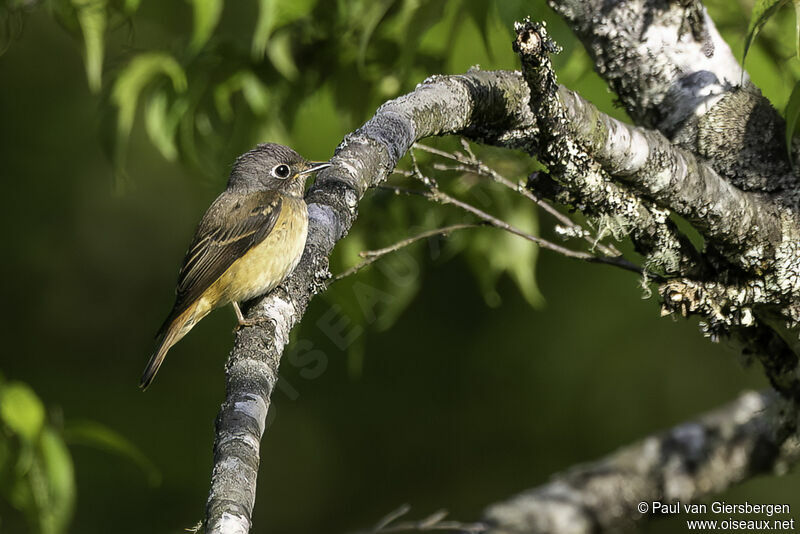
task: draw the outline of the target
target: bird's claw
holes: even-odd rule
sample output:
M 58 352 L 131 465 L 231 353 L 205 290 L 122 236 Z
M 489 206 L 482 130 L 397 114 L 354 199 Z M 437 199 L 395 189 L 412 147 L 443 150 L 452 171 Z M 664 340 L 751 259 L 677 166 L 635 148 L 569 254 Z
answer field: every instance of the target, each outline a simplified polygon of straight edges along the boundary
M 246 318 L 238 319 L 238 323 L 234 329 L 234 333 L 237 333 L 244 328 L 248 327 L 255 326 L 266 323 L 272 323 L 274 328 L 277 325 L 274 319 L 263 317 L 257 317 L 255 318 Z

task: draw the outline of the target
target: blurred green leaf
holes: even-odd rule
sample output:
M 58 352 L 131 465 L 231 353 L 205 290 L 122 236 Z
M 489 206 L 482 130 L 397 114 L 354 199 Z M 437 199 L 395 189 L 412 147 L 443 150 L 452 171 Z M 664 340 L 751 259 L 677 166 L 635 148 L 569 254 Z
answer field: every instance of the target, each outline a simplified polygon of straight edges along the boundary
M 107 0 L 71 0 L 76 10 L 79 23 L 84 40 L 84 52 L 86 73 L 90 90 L 95 93 L 100 90 L 102 83 L 102 72 L 104 52 L 104 38 L 107 22 Z
M 72 459 L 61 437 L 49 428 L 45 428 L 40 440 L 40 450 L 42 470 L 42 480 L 46 485 L 46 501 L 40 508 L 40 514 L 43 534 L 65 532 L 71 518 L 75 500 L 75 484 L 74 469 Z
M 562 64 L 557 68 L 559 82 L 569 87 L 576 83 L 586 75 L 592 72 L 593 64 L 587 53 L 583 49 L 575 48 L 568 54 L 563 54 L 558 57 L 557 61 Z
M 504 250 L 500 253 L 495 252 L 490 255 L 490 262 L 495 269 L 508 272 L 529 304 L 533 307 L 542 307 L 544 300 L 537 284 L 535 275 L 539 248 L 535 243 L 513 235 L 507 232 L 502 232 L 502 238 L 495 249 Z M 538 220 L 533 206 L 522 204 L 506 215 L 506 221 L 517 228 L 521 228 L 534 235 L 538 235 Z
M 277 0 L 259 0 L 259 8 L 257 21 L 253 36 L 251 48 L 251 52 L 255 60 L 260 60 L 264 55 L 266 51 L 275 18 L 275 9 Z
M 125 0 L 124 5 L 124 9 L 126 13 L 130 15 L 134 13 L 138 10 L 141 0 Z
M 800 0 L 793 0 L 795 11 L 795 55 L 800 58 Z
M 296 80 L 299 75 L 299 71 L 293 57 L 291 48 L 292 38 L 291 34 L 287 32 L 278 32 L 270 41 L 267 48 L 267 54 L 274 67 L 288 80 Z
M 107 452 L 116 454 L 131 461 L 140 468 L 147 478 L 149 484 L 154 485 L 160 484 L 161 474 L 155 465 L 139 448 L 126 438 L 109 427 L 93 421 L 74 421 L 67 424 L 64 431 L 65 439 L 70 443 L 91 446 Z
M 165 74 L 171 79 L 173 87 L 178 93 L 186 90 L 187 83 L 185 74 L 179 63 L 168 54 L 157 52 L 141 54 L 133 58 L 120 74 L 115 82 L 111 95 L 111 101 L 118 108 L 117 121 L 117 137 L 116 160 L 121 162 L 133 124 L 139 96 L 145 87 L 159 74 Z
M 785 132 L 786 148 L 790 161 L 793 161 L 792 154 L 792 142 L 798 122 L 798 118 L 800 118 L 800 82 L 796 82 L 788 101 L 785 111 L 786 128 Z
M 166 91 L 158 91 L 149 98 L 145 110 L 145 124 L 148 135 L 155 146 L 167 160 L 172 161 L 177 158 L 178 152 L 175 141 L 176 132 L 181 119 L 190 106 L 187 98 L 178 98 L 170 105 L 169 97 Z
M 742 64 L 745 62 L 750 46 L 760 30 L 770 17 L 781 7 L 788 1 L 786 0 L 756 0 L 751 13 L 749 24 L 746 36 Z
M 520 21 L 526 16 L 535 16 L 531 12 L 534 6 L 530 6 L 530 2 L 523 0 L 492 0 L 495 6 L 500 20 L 503 25 L 511 30 L 515 21 Z
M 480 33 L 483 44 L 486 51 L 491 57 L 491 50 L 489 42 L 489 30 L 492 13 L 492 9 L 493 3 L 489 1 L 466 1 L 465 5 L 467 13 L 473 20 Z
M 269 101 L 267 88 L 251 70 L 242 70 L 235 73 L 222 83 L 217 86 L 214 91 L 214 100 L 218 114 L 225 120 L 231 120 L 234 114 L 231 100 L 234 93 L 241 91 L 244 97 L 254 114 L 262 115 L 268 111 L 268 105 Z
M 197 52 L 204 47 L 212 35 L 220 19 L 224 5 L 224 0 L 187 0 L 192 4 L 194 16 L 194 28 L 190 48 L 193 52 Z
M 395 0 L 379 0 L 377 1 L 365 2 L 363 9 L 359 11 L 358 23 L 360 34 L 358 57 L 358 64 L 363 67 L 365 63 L 366 52 L 371 38 L 376 28 L 386 14 L 389 9 L 395 2 Z
M 30 531 L 42 534 L 60 534 L 66 531 L 74 510 L 75 494 L 74 470 L 72 460 L 60 436 L 49 425 L 44 424 L 35 441 L 21 441 L 16 447 L 9 447 L 7 440 L 0 440 L 5 460 L 0 467 L 0 472 L 4 476 L 0 480 L 0 492 L 14 508 L 22 512 L 30 526 Z M 8 467 L 13 462 L 13 470 Z
M 309 15 L 316 5 L 318 0 L 297 0 L 290 2 L 280 2 L 276 0 L 259 0 L 259 12 L 252 40 L 251 51 L 254 59 L 258 60 L 262 58 L 267 51 L 267 45 L 274 30 L 298 20 Z
M 27 441 L 33 441 L 40 435 L 45 419 L 45 412 L 43 404 L 33 390 L 26 384 L 19 382 L 9 382 L 3 386 L 0 392 L 0 417 L 10 430 L 18 434 Z
M 445 0 L 429 0 L 422 2 L 415 0 L 406 0 L 400 12 L 394 19 L 394 28 L 389 21 L 386 25 L 388 32 L 388 36 L 396 40 L 401 49 L 400 58 L 403 68 L 407 70 L 412 66 L 414 57 L 419 52 L 418 44 L 424 35 L 434 26 L 441 22 L 446 4 Z M 444 37 L 447 32 L 442 32 Z M 394 75 L 399 74 L 395 71 Z

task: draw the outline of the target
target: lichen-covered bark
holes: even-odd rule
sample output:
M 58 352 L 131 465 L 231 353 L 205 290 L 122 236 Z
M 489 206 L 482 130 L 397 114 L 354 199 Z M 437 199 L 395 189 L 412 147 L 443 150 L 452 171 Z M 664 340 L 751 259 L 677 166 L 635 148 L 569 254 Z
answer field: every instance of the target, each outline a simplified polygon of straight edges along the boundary
M 660 131 L 676 144 L 696 153 L 709 161 L 712 167 L 738 187 L 749 190 L 790 192 L 797 188 L 798 180 L 790 166 L 783 142 L 783 121 L 779 114 L 751 83 L 699 0 L 681 1 L 662 1 L 636 0 L 621 2 L 608 2 L 604 0 L 549 0 L 550 5 L 567 20 L 594 60 L 596 70 L 609 84 L 636 123 Z
M 598 111 L 596 107 L 573 92 L 563 87 L 558 90 L 559 103 L 563 108 L 568 130 L 576 142 L 592 156 L 609 175 L 628 184 L 637 192 L 652 200 L 661 207 L 669 209 L 687 219 L 706 237 L 727 253 L 731 260 L 746 270 L 761 274 L 767 259 L 773 258 L 775 249 L 780 242 L 782 230 L 778 208 L 765 197 L 742 191 L 716 173 L 713 168 L 701 161 L 692 153 L 674 146 L 657 131 L 638 128 L 625 124 Z
M 355 221 L 358 203 L 368 187 L 381 183 L 416 139 L 457 132 L 479 142 L 524 149 L 547 165 L 550 176 L 528 183 L 542 195 L 577 208 L 598 222 L 600 233 L 627 234 L 645 258 L 645 269 L 659 273 L 662 312 L 702 316 L 705 333 L 712 337 L 729 336 L 760 361 L 782 400 L 750 395 L 715 415 L 624 450 L 597 466 L 588 468 L 490 510 L 486 516 L 497 532 L 554 531 L 567 520 L 595 532 L 622 526 L 637 514 L 630 503 L 651 498 L 698 498 L 772 466 L 783 457 L 781 447 L 796 427 L 796 403 L 800 398 L 797 333 L 800 322 L 800 218 L 798 214 L 798 179 L 783 153 L 781 118 L 742 72 L 698 0 L 662 1 L 550 0 L 573 27 L 638 126 L 629 126 L 605 116 L 577 95 L 559 86 L 548 57 L 558 49 L 539 24 L 520 25 L 516 43 L 524 73 L 471 71 L 463 76 L 432 76 L 411 93 L 383 105 L 371 120 L 343 141 L 328 168 L 308 193 L 310 224 L 307 248 L 296 271 L 276 291 L 249 306 L 249 317 L 270 320 L 239 331 L 228 363 L 226 400 L 217 419 L 214 466 L 205 524 L 207 532 L 248 532 L 252 520 L 260 442 L 282 352 L 292 327 L 300 320 L 313 294 L 326 286 L 329 252 Z M 673 213 L 686 217 L 706 240 L 704 250 L 696 250 L 671 219 Z
M 555 475 L 547 484 L 524 492 L 487 509 L 484 518 L 490 534 L 589 534 L 626 530 L 649 516 L 637 508 L 643 501 L 650 510 L 653 502 L 688 504 L 719 492 L 736 483 L 761 473 L 782 472 L 800 456 L 800 446 L 796 438 L 787 439 L 787 426 L 793 426 L 782 413 L 785 401 L 773 393 L 744 393 L 733 402 L 694 421 L 681 424 L 666 432 L 648 437 L 595 462 L 573 467 L 567 472 Z
M 782 338 L 773 331 L 775 321 L 786 323 L 793 329 L 797 323 L 798 281 L 800 277 L 800 257 L 797 244 L 800 234 L 800 224 L 796 211 L 781 193 L 762 191 L 743 191 L 692 152 L 671 143 L 659 132 L 625 124 L 603 114 L 575 93 L 557 85 L 549 55 L 557 50 L 542 25 L 529 21 L 518 25 L 515 49 L 520 55 L 525 80 L 532 92 L 530 102 L 540 133 L 540 158 L 571 193 L 582 198 L 603 197 L 609 183 L 623 186 L 642 203 L 654 202 L 658 208 L 681 215 L 693 224 L 706 240 L 707 245 L 701 256 L 686 254 L 664 272 L 679 279 L 663 283 L 660 291 L 665 301 L 663 311 L 698 314 L 705 319 L 704 327 L 708 335 L 735 337 L 751 350 L 760 342 L 769 342 L 753 352 L 762 363 L 772 384 L 787 397 L 800 399 L 800 382 L 797 378 L 798 360 L 791 342 L 777 343 Z M 605 205 L 600 201 L 593 210 L 629 221 L 634 219 L 626 208 Z M 676 236 L 676 242 L 685 242 L 664 217 L 648 223 Z M 664 252 L 654 249 L 652 257 L 662 259 Z M 585 176 L 600 176 L 594 183 L 587 182 Z
M 332 160 L 333 166 L 322 172 L 306 197 L 310 216 L 309 234 L 304 254 L 295 272 L 276 290 L 247 307 L 249 318 L 266 319 L 257 325 L 243 328 L 237 334 L 226 369 L 226 399 L 217 418 L 212 479 L 206 510 L 205 529 L 208 534 L 248 533 L 251 525 L 259 460 L 259 446 L 270 404 L 270 396 L 277 380 L 279 362 L 291 329 L 301 318 L 315 292 L 323 288 L 328 277 L 328 256 L 336 242 L 345 235 L 357 216 L 357 205 L 367 188 L 383 181 L 413 142 L 426 136 L 465 132 L 520 147 L 534 139 L 534 122 L 527 104 L 527 92 L 516 73 L 471 71 L 467 75 L 430 78 L 410 94 L 384 104 L 365 125 L 345 138 Z

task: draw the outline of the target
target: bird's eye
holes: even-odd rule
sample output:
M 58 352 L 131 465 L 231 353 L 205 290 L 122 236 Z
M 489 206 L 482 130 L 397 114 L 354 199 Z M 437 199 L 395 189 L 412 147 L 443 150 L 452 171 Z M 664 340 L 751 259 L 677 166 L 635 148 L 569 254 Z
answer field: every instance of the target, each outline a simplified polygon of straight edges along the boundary
M 272 172 L 273 176 L 281 179 L 285 179 L 289 176 L 291 171 L 288 165 L 280 164 L 273 168 Z

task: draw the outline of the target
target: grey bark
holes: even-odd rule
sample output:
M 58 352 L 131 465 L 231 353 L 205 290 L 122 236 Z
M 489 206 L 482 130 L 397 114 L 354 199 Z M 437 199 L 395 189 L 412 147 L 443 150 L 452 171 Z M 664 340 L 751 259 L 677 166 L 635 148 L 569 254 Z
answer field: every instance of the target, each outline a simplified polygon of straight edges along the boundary
M 433 135 L 467 133 L 514 145 L 530 140 L 533 121 L 526 99 L 528 93 L 516 73 L 474 71 L 462 76 L 434 77 L 418 87 L 414 92 L 383 105 L 372 119 L 342 142 L 332 160 L 333 166 L 322 172 L 306 197 L 310 216 L 309 235 L 304 254 L 295 272 L 273 292 L 248 306 L 248 317 L 267 320 L 238 332 L 226 368 L 226 399 L 217 416 L 211 488 L 206 508 L 205 530 L 210 533 L 247 533 L 251 526 L 259 458 L 259 446 L 270 404 L 270 396 L 277 380 L 279 363 L 291 329 L 301 318 L 314 294 L 323 289 L 329 276 L 328 256 L 336 242 L 345 235 L 357 216 L 357 204 L 368 187 L 379 184 L 392 171 L 398 160 L 416 140 Z
M 553 477 L 548 483 L 491 506 L 485 511 L 484 520 L 491 534 L 585 534 L 626 530 L 650 516 L 637 507 L 644 501 L 652 514 L 652 502 L 691 504 L 758 474 L 785 472 L 788 465 L 796 463 L 800 454 L 800 444 L 796 438 L 787 439 L 782 425 L 794 426 L 781 412 L 786 401 L 773 392 L 747 392 L 729 404 L 692 421 L 681 424 L 665 432 L 648 437 L 595 462 L 579 465 Z M 695 517 L 683 514 L 687 520 Z
M 685 450 L 703 449 L 717 459 L 713 469 L 683 483 L 716 491 L 749 475 L 762 456 L 748 438 L 780 448 L 795 428 L 795 404 L 800 394 L 795 347 L 800 310 L 800 259 L 797 178 L 782 150 L 781 118 L 746 79 L 699 2 L 554 0 L 550 3 L 569 21 L 638 126 L 625 125 L 604 116 L 578 96 L 558 86 L 548 58 L 555 49 L 540 26 L 522 26 L 518 42 L 524 73 L 471 71 L 463 76 L 433 76 L 411 93 L 383 105 L 372 119 L 342 142 L 328 168 L 306 196 L 311 220 L 306 251 L 296 271 L 274 292 L 249 306 L 249 317 L 270 320 L 238 332 L 226 371 L 226 399 L 218 415 L 212 481 L 205 520 L 206 532 L 248 532 L 251 524 L 261 439 L 282 353 L 292 327 L 301 319 L 311 297 L 326 286 L 329 253 L 356 220 L 357 205 L 367 188 L 381 183 L 414 141 L 433 135 L 460 134 L 479 142 L 524 149 L 546 163 L 558 187 L 530 186 L 557 201 L 573 205 L 611 230 L 626 232 L 645 257 L 645 267 L 661 275 L 662 313 L 700 314 L 708 336 L 730 336 L 761 361 L 773 386 L 786 399 L 784 416 L 758 415 L 739 426 L 730 441 L 700 439 L 690 432 Z M 637 457 L 649 467 L 629 480 L 618 476 L 613 484 L 590 485 L 591 498 L 617 515 L 594 526 L 619 525 L 636 513 L 618 484 L 642 484 L 659 466 L 645 447 L 636 446 L 614 458 L 635 463 Z M 519 518 L 549 517 L 526 496 L 491 510 L 488 516 L 498 531 L 516 532 Z M 708 241 L 705 250 L 696 250 L 669 217 L 674 212 L 688 218 Z M 753 403 L 751 398 L 722 411 L 735 421 Z M 751 464 L 740 465 L 735 462 L 737 449 L 753 454 Z M 705 421 L 722 429 L 724 417 Z M 691 489 L 688 499 L 704 493 Z M 718 474 L 732 468 L 732 477 Z

